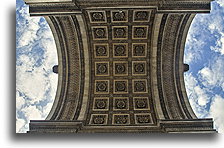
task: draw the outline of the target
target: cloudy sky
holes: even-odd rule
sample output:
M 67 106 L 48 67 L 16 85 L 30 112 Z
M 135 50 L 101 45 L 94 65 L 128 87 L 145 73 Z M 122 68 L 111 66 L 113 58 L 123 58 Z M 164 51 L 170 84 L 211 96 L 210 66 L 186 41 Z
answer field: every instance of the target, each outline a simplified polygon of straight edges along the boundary
M 57 64 L 57 56 L 56 49 L 52 34 L 48 25 L 43 17 L 29 17 L 28 8 L 24 3 L 23 0 L 16 0 L 16 81 L 16 133 L 23 133 L 27 131 L 29 120 L 35 119 L 33 120 L 45 119 L 51 108 L 55 96 L 57 84 L 57 75 L 52 72 L 52 67 Z M 191 25 L 187 39 L 184 62 L 190 65 L 190 70 L 185 73 L 185 83 L 189 99 L 194 111 L 199 118 L 213 118 L 215 122 L 215 127 L 219 132 L 224 133 L 224 67 L 224 0 L 217 0 L 212 3 L 212 10 L 210 14 L 198 14 Z
M 16 65 L 16 132 L 25 132 L 28 130 L 28 126 L 29 120 L 34 119 L 44 119 L 47 115 L 51 107 L 55 97 L 57 82 L 57 75 L 52 72 L 52 67 L 57 64 L 57 56 L 56 49 L 52 34 L 48 25 L 43 17 L 29 17 L 28 11 L 28 7 L 24 4 L 23 0 L 16 0 Z
M 189 99 L 194 111 L 199 118 L 213 118 L 215 122 L 215 127 L 220 133 L 224 133 L 224 0 L 217 0 L 212 3 L 212 10 L 210 14 L 198 14 L 193 21 L 189 31 L 185 48 L 185 57 L 184 61 L 190 65 L 190 69 L 185 75 L 185 83 Z

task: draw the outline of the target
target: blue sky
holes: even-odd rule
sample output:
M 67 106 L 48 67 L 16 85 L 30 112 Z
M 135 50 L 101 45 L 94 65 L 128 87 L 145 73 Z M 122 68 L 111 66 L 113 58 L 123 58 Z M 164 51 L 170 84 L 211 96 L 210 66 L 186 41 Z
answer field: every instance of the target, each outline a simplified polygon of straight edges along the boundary
M 48 25 L 43 17 L 29 17 L 28 10 L 28 6 L 26 6 L 22 0 L 17 0 L 16 3 L 16 53 L 16 128 L 16 132 L 25 132 L 28 130 L 28 126 L 29 120 L 34 119 L 45 119 L 48 113 L 51 108 L 55 96 L 57 83 L 57 75 L 52 72 L 52 67 L 57 64 L 57 56 L 56 49 L 54 41 L 52 34 Z
M 56 49 L 53 37 L 49 27 L 43 17 L 29 17 L 28 8 L 22 0 L 16 0 L 16 81 L 16 132 L 19 133 L 27 132 L 29 120 L 34 119 L 45 119 L 51 108 L 55 96 L 57 84 L 57 75 L 52 72 L 52 67 L 57 64 L 57 56 Z M 212 3 L 212 10 L 210 14 L 198 14 L 193 21 L 188 34 L 185 50 L 185 63 L 190 64 L 190 70 L 185 73 L 185 84 L 190 102 L 194 111 L 199 118 L 205 118 L 212 117 L 215 121 L 215 126 L 219 132 L 224 133 L 224 65 L 224 0 L 217 0 Z
M 200 14 L 195 17 L 190 28 L 187 39 L 185 49 L 185 54 L 184 61 L 190 65 L 190 69 L 185 75 L 185 83 L 187 91 L 188 96 L 192 107 L 194 111 L 199 118 L 205 118 L 212 117 L 215 121 L 215 126 L 219 132 L 224 133 L 224 69 L 224 0 L 219 0 L 212 2 L 212 10 L 210 14 Z

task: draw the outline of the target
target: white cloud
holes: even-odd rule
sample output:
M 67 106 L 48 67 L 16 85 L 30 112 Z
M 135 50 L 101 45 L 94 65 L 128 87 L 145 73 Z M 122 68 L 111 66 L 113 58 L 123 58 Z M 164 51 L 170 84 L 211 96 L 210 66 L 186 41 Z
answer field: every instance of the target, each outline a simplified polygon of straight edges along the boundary
M 192 108 L 197 116 L 197 117 L 202 118 L 206 117 L 208 113 L 208 111 L 206 109 L 208 103 L 210 99 L 210 97 L 207 93 L 207 89 L 202 87 L 198 82 L 198 80 L 191 74 L 193 73 L 186 73 L 184 77 L 185 78 L 185 82 L 187 94 Z
M 202 48 L 205 44 L 205 43 L 202 39 L 198 39 L 192 34 L 197 30 L 195 30 L 196 28 L 196 27 L 192 29 L 191 30 L 188 34 L 187 38 L 187 42 L 185 50 L 185 54 L 184 59 L 185 63 L 190 63 L 199 59 L 201 59 L 201 55 L 202 53 L 201 46 Z
M 224 16 L 223 18 L 224 12 L 224 0 L 218 0 L 216 1 L 218 5 L 213 5 L 214 7 L 212 12 L 212 16 L 209 22 L 208 21 L 208 26 L 209 30 L 211 33 L 216 39 L 215 47 L 214 45 L 210 47 L 211 50 L 217 52 L 221 53 L 221 55 L 224 55 L 224 26 L 223 28 L 224 20 Z M 217 9 L 218 7 L 223 7 L 221 8 Z
M 224 68 L 223 70 L 224 57 L 222 56 L 217 56 L 210 60 L 214 60 L 213 62 L 211 61 L 209 66 L 203 68 L 199 71 L 197 75 L 199 77 L 194 77 L 191 72 L 185 73 L 185 83 L 188 96 L 191 105 L 197 117 L 202 118 L 206 118 L 210 117 L 214 119 L 215 128 L 221 133 L 224 133 L 224 116 L 223 112 L 224 108 L 224 98 L 220 96 L 217 94 L 221 93 L 219 94 L 221 95 L 224 90 Z M 222 88 L 222 92 L 218 92 L 212 90 L 213 88 L 217 88 L 218 87 Z M 210 108 L 210 110 L 207 109 L 210 102 L 212 102 Z
M 214 118 L 215 122 L 214 122 L 218 130 L 223 133 L 223 129 L 224 124 L 223 117 L 223 102 L 224 80 L 224 70 L 223 66 L 224 60 L 224 22 L 224 0 L 217 0 L 212 3 L 212 10 L 210 14 L 197 14 L 192 24 L 188 34 L 185 50 L 184 62 L 188 63 L 193 68 L 192 72 L 191 70 L 187 73 L 185 73 L 185 78 L 186 88 L 189 100 L 192 107 L 194 111 L 199 118 L 205 118 L 210 117 Z M 199 66 L 203 67 L 198 71 L 194 71 L 201 67 Z M 211 107 L 210 106 L 210 102 L 212 102 Z M 211 110 L 208 110 L 209 106 Z M 205 58 L 202 59 L 203 55 Z M 197 64 L 196 66 L 193 64 Z
M 224 58 L 223 56 L 219 56 L 213 59 L 214 60 L 209 66 L 205 67 L 198 72 L 199 76 L 199 77 L 201 81 L 205 86 L 213 88 L 216 87 L 221 87 L 224 92 L 224 67 L 223 69 Z
M 216 0 L 218 4 L 222 7 L 224 7 L 224 0 Z
M 185 82 L 186 88 L 190 103 L 194 111 L 199 118 L 206 118 L 210 117 L 214 119 L 214 123 L 216 128 L 220 133 L 224 133 L 224 116 L 223 112 L 224 106 L 224 98 L 218 95 L 220 93 L 221 95 L 224 90 L 224 68 L 223 70 L 224 57 L 222 56 L 217 56 L 219 57 L 214 57 L 213 62 L 210 62 L 210 65 L 201 69 L 198 73 L 198 77 L 194 77 L 191 73 L 186 73 L 185 76 Z M 211 89 L 216 88 L 218 87 L 222 88 L 222 92 L 216 92 Z M 210 102 L 212 102 L 210 108 L 210 110 L 207 109 Z
M 20 110 L 24 113 L 24 117 L 25 116 L 27 121 L 33 120 L 36 119 L 34 120 L 39 120 L 43 118 L 42 116 L 42 112 L 35 106 L 30 106 L 26 107 Z
M 26 123 L 24 119 L 18 119 L 20 118 L 16 119 L 16 133 L 25 132 L 24 130 L 23 132 L 23 127 L 24 127 Z
M 190 73 L 186 73 L 185 76 L 185 83 L 188 96 L 189 100 L 193 110 L 199 119 L 200 118 L 213 118 L 215 127 L 219 133 L 224 133 L 224 109 L 224 98 L 218 95 L 212 96 L 208 95 L 210 87 L 208 85 L 207 88 L 202 88 L 200 81 L 196 78 Z M 210 106 L 211 107 L 207 106 L 210 101 L 212 102 Z M 207 107 L 210 108 L 208 111 Z
M 50 111 L 53 104 L 53 102 L 48 103 L 46 106 L 43 107 L 43 112 L 42 116 L 45 118 L 46 118 Z
M 224 25 L 223 27 L 224 21 L 224 16 L 223 18 L 224 12 L 224 7 L 223 3 L 224 0 L 218 0 L 212 3 L 212 10 L 210 14 L 197 14 L 193 21 L 189 30 L 186 42 L 185 51 L 184 61 L 189 64 L 193 63 L 197 63 L 197 61 L 201 59 L 204 51 L 205 53 L 207 49 L 208 49 L 221 54 L 224 55 Z M 214 42 L 214 45 L 210 45 L 211 42 Z M 221 6 L 222 8 L 219 7 Z
M 220 96 L 216 95 L 213 99 L 213 101 L 210 108 L 210 116 L 214 119 L 215 123 L 215 127 L 217 128 L 220 133 L 224 133 L 224 98 L 223 98 Z
M 21 109 L 25 102 L 24 98 L 21 96 L 20 96 L 18 91 L 16 91 L 16 109 L 19 110 Z
M 33 66 L 31 60 L 31 64 L 27 63 L 28 64 L 22 64 L 21 66 L 17 66 L 17 70 L 16 71 L 17 75 L 16 80 L 16 86 L 17 90 L 24 93 L 27 97 L 31 99 L 30 101 L 32 104 L 35 103 L 39 103 L 44 97 L 45 99 L 45 90 L 48 90 L 50 86 L 49 85 L 48 77 L 44 75 L 46 74 L 43 68 L 41 67 L 38 68 Z M 27 70 L 31 70 L 32 71 L 27 71 Z
M 194 87 L 194 91 L 198 98 L 198 103 L 200 106 L 204 106 L 209 102 L 209 98 L 207 94 L 206 93 L 205 89 L 203 89 L 198 85 Z
M 206 28 L 202 27 L 204 25 L 201 25 L 207 21 L 207 20 L 205 15 L 196 15 L 196 16 L 193 21 L 190 27 L 186 40 L 185 50 L 185 54 L 184 59 L 185 63 L 189 63 L 189 64 L 198 60 L 200 60 L 203 53 L 203 50 L 200 49 L 203 49 L 207 42 L 204 40 L 206 35 L 203 33 L 203 34 L 201 33 L 207 31 L 206 30 Z
M 17 29 L 16 27 L 17 35 L 17 50 L 16 73 L 16 105 L 17 111 L 16 132 L 26 132 L 29 128 L 28 124 L 30 119 L 36 120 L 45 119 L 49 112 L 52 106 L 56 92 L 57 82 L 57 74 L 52 73 L 52 67 L 57 64 L 57 53 L 52 33 L 47 23 L 40 17 L 29 17 L 28 9 L 27 5 L 17 9 Z
M 221 55 L 224 55 L 224 32 L 220 32 L 220 36 L 218 40 L 216 41 L 216 45 L 215 46 L 211 46 L 210 49 L 213 51 L 221 53 Z
M 18 41 L 18 43 L 17 48 L 18 48 L 29 45 L 30 43 L 35 42 L 33 41 L 37 38 L 37 34 L 36 34 L 39 28 L 39 24 L 38 24 L 40 20 L 40 17 L 35 17 L 33 18 L 29 17 L 28 10 L 28 6 L 23 6 L 25 7 L 21 7 L 21 10 L 20 8 L 19 12 L 23 18 L 24 19 L 20 19 L 24 21 L 25 22 L 20 22 L 21 26 L 22 27 L 17 28 L 17 31 L 21 32 L 21 36 L 17 39 Z

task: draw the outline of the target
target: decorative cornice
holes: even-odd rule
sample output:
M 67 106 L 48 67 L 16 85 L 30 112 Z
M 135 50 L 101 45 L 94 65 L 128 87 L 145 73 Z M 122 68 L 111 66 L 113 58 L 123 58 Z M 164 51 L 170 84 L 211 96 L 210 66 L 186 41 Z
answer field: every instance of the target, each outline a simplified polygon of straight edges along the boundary
M 114 7 L 123 7 L 129 8 L 129 6 L 136 7 L 142 6 L 146 7 L 157 8 L 158 12 L 161 13 L 169 13 L 167 12 L 177 13 L 181 12 L 182 13 L 206 13 L 210 12 L 210 0 L 191 1 L 181 0 L 177 0 L 173 1 L 173 0 L 168 1 L 158 0 L 108 0 L 110 1 L 102 0 L 72 0 L 74 1 L 68 0 L 63 0 L 56 2 L 57 1 L 41 0 L 35 0 L 37 1 L 29 0 L 25 0 L 26 4 L 28 4 L 30 7 L 29 11 L 32 16 L 54 15 L 65 15 L 81 13 L 82 9 L 94 8 L 103 7 L 107 8 Z

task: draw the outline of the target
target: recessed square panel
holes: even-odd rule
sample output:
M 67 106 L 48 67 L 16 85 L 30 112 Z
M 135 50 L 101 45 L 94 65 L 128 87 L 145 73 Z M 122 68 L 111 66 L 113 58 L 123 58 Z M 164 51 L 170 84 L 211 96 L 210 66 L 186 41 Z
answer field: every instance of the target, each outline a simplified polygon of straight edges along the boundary
M 148 26 L 133 26 L 132 29 L 132 38 L 135 39 L 147 39 L 148 37 Z
M 113 114 L 113 120 L 112 124 L 121 125 L 125 125 L 130 124 L 130 119 L 129 114 Z
M 106 125 L 107 124 L 108 116 L 107 114 L 93 114 L 91 115 L 90 124 L 95 125 Z
M 114 80 L 114 93 L 117 94 L 127 94 L 128 92 L 128 80 Z
M 112 15 L 111 19 L 112 17 L 112 22 L 119 22 L 117 23 L 122 22 L 128 22 L 128 11 L 124 10 L 117 10 L 115 11 L 111 11 L 111 17 Z
M 128 74 L 128 62 L 126 61 L 117 61 L 113 62 L 113 75 L 116 76 L 127 76 Z
M 147 49 L 147 43 L 133 43 L 132 46 L 132 57 L 146 57 Z
M 115 40 L 123 40 L 124 38 L 124 40 L 128 39 L 128 26 L 112 26 L 112 39 Z
M 93 110 L 98 111 L 104 111 L 108 110 L 109 106 L 109 98 L 107 97 L 100 97 L 98 98 L 94 98 Z
M 113 43 L 113 57 L 118 58 L 124 58 L 128 57 L 128 43 Z
M 149 104 L 149 102 L 148 97 L 133 97 L 134 110 L 149 110 L 150 109 Z
M 149 22 L 150 16 L 150 11 L 146 10 L 134 10 L 133 15 L 133 22 Z
M 109 57 L 109 53 L 108 44 L 94 44 L 94 54 L 95 58 L 108 58 Z
M 133 80 L 132 81 L 133 93 L 147 93 L 148 92 L 147 81 L 146 79 L 135 79 Z
M 89 10 L 88 15 L 89 13 L 90 23 L 106 23 L 107 22 L 106 15 L 105 11 L 90 11 Z
M 107 26 L 95 26 L 93 27 L 92 28 L 93 40 L 107 40 L 108 38 L 108 33 Z
M 153 122 L 151 115 L 152 114 L 146 113 L 140 113 L 142 114 L 137 114 L 133 115 L 135 116 L 135 123 L 138 124 L 152 124 Z
M 109 62 L 95 62 L 95 75 L 98 76 L 109 76 Z
M 95 94 L 109 94 L 109 80 L 95 80 L 95 89 L 94 90 Z
M 146 75 L 146 70 L 147 72 L 146 67 L 146 61 L 132 61 L 132 75 Z
M 114 97 L 113 100 L 113 110 L 128 110 L 129 108 L 129 99 L 126 97 Z

